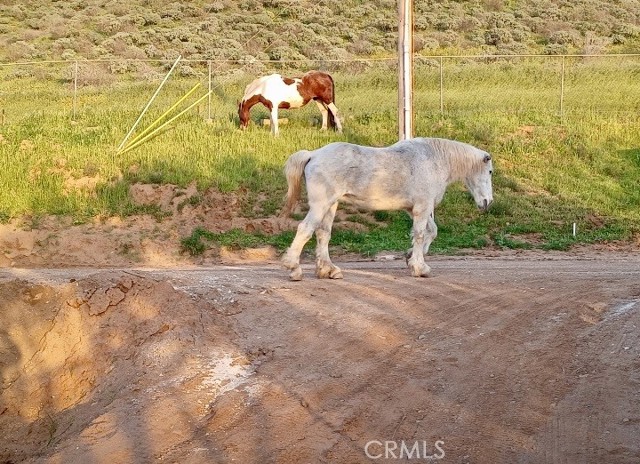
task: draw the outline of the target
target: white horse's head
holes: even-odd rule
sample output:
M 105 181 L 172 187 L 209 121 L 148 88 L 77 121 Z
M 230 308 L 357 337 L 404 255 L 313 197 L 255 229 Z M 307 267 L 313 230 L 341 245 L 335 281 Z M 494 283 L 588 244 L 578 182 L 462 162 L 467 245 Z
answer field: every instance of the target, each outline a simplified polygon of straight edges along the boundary
M 467 188 L 472 195 L 478 207 L 483 211 L 487 209 L 493 200 L 492 179 L 493 168 L 491 156 L 484 152 L 484 156 L 478 168 L 472 171 L 465 180 L 465 184 Z

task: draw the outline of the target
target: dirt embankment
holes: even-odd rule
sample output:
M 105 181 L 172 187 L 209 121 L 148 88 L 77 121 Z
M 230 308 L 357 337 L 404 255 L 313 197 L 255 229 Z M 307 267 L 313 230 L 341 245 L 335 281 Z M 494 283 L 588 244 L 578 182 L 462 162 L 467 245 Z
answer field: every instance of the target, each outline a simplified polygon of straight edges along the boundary
M 493 258 L 432 258 L 433 279 L 413 279 L 400 261 L 344 264 L 344 281 L 315 280 L 308 266 L 303 282 L 289 283 L 283 270 L 271 265 L 154 270 L 100 271 L 90 269 L 0 270 L 0 462 L 84 463 L 88 462 L 285 463 L 316 462 L 340 463 L 394 462 L 398 459 L 370 459 L 385 453 L 385 442 L 414 446 L 453 463 L 638 462 L 640 427 L 640 260 L 637 255 L 600 254 L 587 256 L 539 255 Z
M 181 250 L 181 239 L 190 235 L 196 227 L 202 227 L 212 232 L 221 232 L 238 229 L 248 232 L 278 233 L 287 230 L 295 230 L 296 220 L 263 216 L 259 201 L 254 201 L 256 211 L 249 211 L 247 193 L 222 194 L 210 189 L 201 195 L 193 185 L 185 189 L 170 185 L 133 184 L 130 188 L 131 198 L 136 205 L 153 209 L 156 213 L 123 218 L 115 217 L 97 217 L 83 223 L 75 223 L 68 217 L 47 216 L 33 218 L 25 217 L 0 226 L 0 267 L 67 267 L 76 266 L 117 267 L 142 265 L 158 267 L 193 264 L 212 264 L 221 262 L 263 260 L 275 257 L 275 250 L 266 248 L 256 251 L 256 256 L 246 252 L 239 255 L 231 251 L 214 247 L 196 258 Z
M 0 314 L 1 340 L 0 372 L 3 384 L 0 406 L 0 427 L 4 446 L 0 448 L 0 462 L 18 462 L 38 454 L 37 450 L 53 450 L 62 437 L 72 437 L 100 445 L 88 454 L 86 448 L 79 452 L 85 462 L 96 462 L 90 456 L 95 452 L 117 462 L 136 462 L 128 444 L 131 439 L 169 444 L 178 439 L 170 432 L 183 414 L 198 416 L 224 387 L 225 375 L 232 376 L 236 368 L 230 364 L 251 365 L 249 361 L 230 346 L 226 321 L 206 302 L 194 302 L 188 295 L 174 290 L 170 284 L 121 272 L 97 275 L 80 281 L 61 285 L 35 285 L 15 279 L 0 286 L 2 310 Z M 164 399 L 183 383 L 190 383 L 194 396 L 178 405 Z M 209 348 L 205 357 L 198 348 L 203 346 Z M 151 420 L 155 425 L 148 429 L 141 421 L 147 424 Z

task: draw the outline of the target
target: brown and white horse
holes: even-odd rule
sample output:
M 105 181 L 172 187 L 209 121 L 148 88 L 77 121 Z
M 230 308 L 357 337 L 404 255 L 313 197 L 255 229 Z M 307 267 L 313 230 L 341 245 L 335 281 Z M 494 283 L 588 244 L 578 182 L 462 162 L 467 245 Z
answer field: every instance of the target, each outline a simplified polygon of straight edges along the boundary
M 284 77 L 279 74 L 273 74 L 261 77 L 247 85 L 244 95 L 238 106 L 238 112 L 240 123 L 240 127 L 244 129 L 248 126 L 250 109 L 257 103 L 261 103 L 270 111 L 271 129 L 273 135 L 278 135 L 278 109 L 289 109 L 300 108 L 307 104 L 310 100 L 314 100 L 322 114 L 322 129 L 326 130 L 328 126 L 335 127 L 338 132 L 342 132 L 342 127 L 335 104 L 334 81 L 329 74 L 318 71 L 310 71 L 299 78 L 290 78 Z

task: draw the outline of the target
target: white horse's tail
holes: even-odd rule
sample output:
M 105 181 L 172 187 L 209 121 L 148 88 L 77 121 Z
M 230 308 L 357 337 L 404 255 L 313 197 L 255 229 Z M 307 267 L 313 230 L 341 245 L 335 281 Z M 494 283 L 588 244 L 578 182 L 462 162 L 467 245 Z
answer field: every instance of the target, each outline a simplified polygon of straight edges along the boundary
M 287 180 L 288 188 L 285 205 L 280 215 L 287 218 L 293 210 L 300 196 L 302 185 L 302 179 L 304 174 L 304 170 L 307 164 L 310 160 L 313 154 L 311 151 L 305 150 L 301 150 L 290 156 L 285 164 L 284 171 Z

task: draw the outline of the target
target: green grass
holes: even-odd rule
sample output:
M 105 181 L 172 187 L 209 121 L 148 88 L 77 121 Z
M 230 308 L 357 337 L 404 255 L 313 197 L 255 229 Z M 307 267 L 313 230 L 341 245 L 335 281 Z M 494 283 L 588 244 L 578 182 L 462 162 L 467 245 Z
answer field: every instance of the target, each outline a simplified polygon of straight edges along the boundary
M 165 213 L 154 207 L 135 205 L 128 194 L 131 183 L 175 184 L 184 187 L 195 182 L 201 194 L 188 201 L 192 206 L 202 201 L 204 189 L 212 188 L 224 192 L 247 191 L 243 213 L 248 217 L 272 216 L 280 208 L 286 185 L 281 169 L 287 156 L 300 149 L 313 149 L 337 140 L 380 146 L 397 141 L 395 72 L 391 69 L 372 69 L 361 73 L 333 74 L 337 84 L 337 104 L 343 114 L 345 131 L 342 135 L 317 130 L 319 115 L 314 105 L 280 114 L 290 120 L 277 139 L 256 123 L 268 114 L 263 108 L 252 111 L 253 122 L 245 133 L 237 129 L 236 102 L 250 77 L 245 75 L 227 83 L 217 83 L 212 101 L 212 123 L 204 122 L 209 110 L 205 102 L 140 147 L 118 156 L 116 149 L 158 83 L 123 81 L 103 88 L 85 87 L 80 90 L 74 122 L 69 83 L 39 78 L 0 79 L 4 125 L 0 126 L 0 222 L 27 215 L 69 215 L 78 223 L 95 216 L 151 214 L 161 221 Z M 435 214 L 440 233 L 432 246 L 433 253 L 449 253 L 464 248 L 481 248 L 491 244 L 507 248 L 568 249 L 572 244 L 631 239 L 640 232 L 640 153 L 638 85 L 630 66 L 606 59 L 601 62 L 568 63 L 563 114 L 559 114 L 559 61 L 548 61 L 540 65 L 527 61 L 515 64 L 445 62 L 445 111 L 440 112 L 439 73 L 437 66 L 417 67 L 415 95 L 416 135 L 460 139 L 489 150 L 495 157 L 494 206 L 481 215 L 461 186 L 452 186 Z M 372 255 L 382 250 L 407 250 L 410 240 L 410 219 L 405 212 L 377 212 L 374 223 L 351 216 L 350 220 L 365 225 L 368 230 L 358 232 L 337 226 L 331 243 L 344 251 Z M 217 235 L 198 228 L 181 242 L 186 253 L 197 254 L 215 243 L 236 248 L 266 244 L 284 249 L 294 232 L 271 236 L 230 231 Z M 169 82 L 141 124 L 140 131 L 194 85 L 197 79 L 176 79 Z M 69 188 L 82 178 L 95 178 L 96 185 L 85 189 Z M 606 94 L 595 106 L 591 97 L 604 89 Z M 571 233 L 575 221 L 578 234 Z

